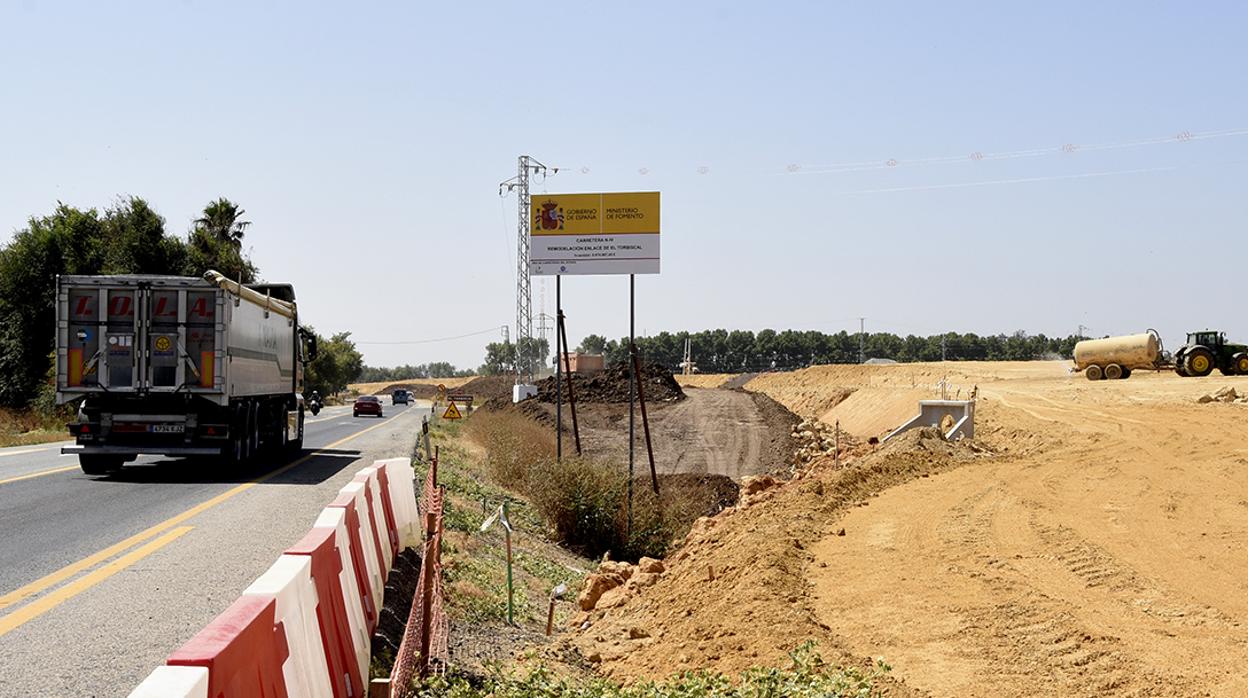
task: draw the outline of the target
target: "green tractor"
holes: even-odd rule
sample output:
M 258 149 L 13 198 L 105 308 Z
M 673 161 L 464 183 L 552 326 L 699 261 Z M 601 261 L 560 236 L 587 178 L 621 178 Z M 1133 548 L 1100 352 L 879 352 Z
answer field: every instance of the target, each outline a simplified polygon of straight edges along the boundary
M 1248 345 L 1227 343 L 1224 332 L 1206 330 L 1188 334 L 1186 344 L 1178 349 L 1174 356 L 1175 371 L 1181 376 L 1190 376 L 1201 377 L 1209 375 L 1215 367 L 1224 375 L 1248 375 Z

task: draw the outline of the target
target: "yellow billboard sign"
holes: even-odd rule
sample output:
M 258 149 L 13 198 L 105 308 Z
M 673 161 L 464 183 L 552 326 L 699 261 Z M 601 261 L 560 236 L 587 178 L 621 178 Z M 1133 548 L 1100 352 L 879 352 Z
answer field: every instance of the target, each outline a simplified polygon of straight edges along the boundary
M 659 234 L 660 212 L 660 194 L 656 192 L 631 192 L 626 193 L 570 194 L 545 194 L 531 197 L 531 235 Z
M 659 273 L 660 192 L 624 192 L 619 193 L 565 194 L 535 194 L 530 198 L 531 245 L 530 272 L 535 275 L 584 274 L 642 274 Z

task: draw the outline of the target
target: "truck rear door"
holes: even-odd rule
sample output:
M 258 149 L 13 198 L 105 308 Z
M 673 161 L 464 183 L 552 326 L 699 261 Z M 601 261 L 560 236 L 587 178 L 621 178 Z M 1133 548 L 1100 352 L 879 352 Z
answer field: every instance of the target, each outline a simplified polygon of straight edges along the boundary
M 58 388 L 67 393 L 105 392 L 211 392 L 220 390 L 221 335 L 222 296 L 217 289 L 198 284 L 164 282 L 148 283 L 101 277 L 92 283 L 71 281 L 63 287 L 60 297 L 62 352 L 58 352 Z
M 153 392 L 212 390 L 217 384 L 218 331 L 217 320 L 220 314 L 220 292 L 211 288 L 154 286 L 139 291 L 145 321 L 140 323 L 140 341 L 144 349 L 140 358 L 143 386 Z

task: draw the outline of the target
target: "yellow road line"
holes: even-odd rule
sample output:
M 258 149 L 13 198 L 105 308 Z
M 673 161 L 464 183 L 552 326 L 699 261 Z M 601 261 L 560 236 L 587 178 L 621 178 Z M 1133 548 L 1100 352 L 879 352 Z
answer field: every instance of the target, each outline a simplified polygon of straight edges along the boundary
M 6 484 L 53 474 L 74 470 L 79 470 L 79 465 L 60 467 L 13 477 L 8 479 L 0 480 L 0 485 Z
M 7 615 L 0 619 L 0 637 L 96 585 L 149 555 L 164 547 L 191 530 L 192 525 L 177 528 L 97 569 L 67 585 Z
M 183 522 L 227 500 L 236 495 L 304 463 L 325 451 L 335 448 L 374 429 L 380 428 L 403 414 L 385 420 L 373 426 L 355 433 L 310 453 L 295 461 L 233 488 L 128 538 L 58 570 L 0 597 L 0 609 L 8 608 L 55 585 Z

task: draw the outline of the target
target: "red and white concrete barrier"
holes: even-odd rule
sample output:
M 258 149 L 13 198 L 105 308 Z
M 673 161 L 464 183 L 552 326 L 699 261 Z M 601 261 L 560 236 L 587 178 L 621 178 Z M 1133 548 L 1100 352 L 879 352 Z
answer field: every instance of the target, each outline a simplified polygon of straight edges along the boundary
M 360 470 L 318 517 L 310 532 L 283 553 L 273 566 L 248 587 L 237 601 L 174 653 L 130 694 L 130 698 L 363 698 L 366 694 L 371 636 L 379 617 L 385 582 L 398 551 L 422 542 L 410 459 L 389 459 Z

